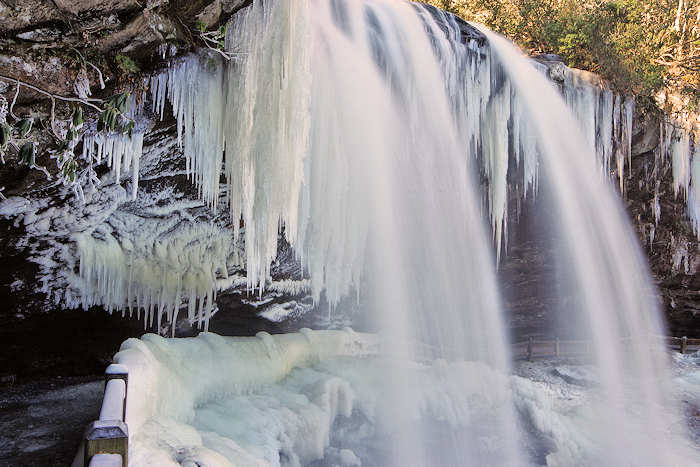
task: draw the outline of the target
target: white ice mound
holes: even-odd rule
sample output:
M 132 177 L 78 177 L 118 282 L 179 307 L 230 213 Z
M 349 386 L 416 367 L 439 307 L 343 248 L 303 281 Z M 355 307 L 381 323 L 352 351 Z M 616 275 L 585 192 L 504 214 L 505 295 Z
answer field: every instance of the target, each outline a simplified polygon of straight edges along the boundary
M 180 421 L 191 421 L 196 408 L 226 396 L 245 393 L 266 384 L 276 383 L 288 375 L 292 369 L 307 366 L 330 357 L 372 355 L 378 353 L 378 341 L 375 336 L 347 331 L 314 331 L 303 329 L 299 333 L 272 335 L 262 332 L 255 337 L 225 337 L 210 333 L 203 333 L 194 338 L 166 339 L 153 334 L 146 334 L 140 339 L 131 338 L 124 342 L 113 362 L 124 364 L 129 368 L 127 420 L 132 436 L 147 419 L 161 416 Z
M 498 452 L 500 446 L 497 425 L 491 422 L 493 412 L 509 400 L 508 377 L 480 363 L 435 361 L 429 364 L 380 357 L 378 337 L 351 331 L 302 331 L 298 333 L 279 335 L 259 334 L 255 337 L 224 337 L 205 332 L 196 338 L 167 339 L 152 335 L 126 341 L 114 360 L 129 367 L 127 415 L 130 433 L 130 465 L 237 465 L 306 465 L 322 459 L 322 465 L 358 465 L 366 459 L 380 460 L 402 426 L 413 425 L 422 418 L 457 432 L 477 425 L 479 431 L 473 442 L 482 449 Z M 391 372 L 398 369 L 410 411 L 398 411 L 389 403 L 396 393 L 390 390 Z
M 388 465 L 395 454 L 391 450 L 405 427 L 414 427 L 422 438 L 432 465 L 457 465 L 441 449 L 445 439 L 456 436 L 474 456 L 467 465 L 480 465 L 478 459 L 492 459 L 498 466 L 504 442 L 500 425 L 494 422 L 493 412 L 512 402 L 520 416 L 522 465 L 543 464 L 554 466 L 583 465 L 610 465 L 601 451 L 609 430 L 593 430 L 604 409 L 594 402 L 601 398 L 595 369 L 587 365 L 566 365 L 559 363 L 527 363 L 517 371 L 524 377 L 509 375 L 475 361 L 448 362 L 443 360 L 415 362 L 380 354 L 381 347 L 378 336 L 351 331 L 303 331 L 275 336 L 263 332 L 254 337 L 225 337 L 206 332 L 195 338 L 166 339 L 151 334 L 126 341 L 114 360 L 129 367 L 127 417 L 130 433 L 130 466 L 158 465 L 217 466 Z M 674 384 L 676 397 L 689 401 L 689 395 L 697 396 L 697 361 L 685 358 Z M 656 443 L 640 429 L 625 434 L 636 441 L 622 447 L 634 465 L 649 465 L 630 446 Z M 669 455 L 669 465 L 685 465 L 698 452 L 687 446 Z M 401 410 L 391 401 L 397 397 L 404 399 Z M 576 375 L 577 381 L 569 382 L 561 375 Z M 676 420 L 675 431 L 684 421 Z M 589 384 L 578 384 L 583 376 Z M 635 410 L 627 416 L 639 417 Z

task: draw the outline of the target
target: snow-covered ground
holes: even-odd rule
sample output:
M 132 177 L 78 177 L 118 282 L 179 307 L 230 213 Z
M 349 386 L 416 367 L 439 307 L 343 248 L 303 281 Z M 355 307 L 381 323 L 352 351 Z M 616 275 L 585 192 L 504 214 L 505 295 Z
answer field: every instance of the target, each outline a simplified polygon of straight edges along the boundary
M 560 359 L 517 363 L 512 375 L 501 374 L 480 363 L 439 361 L 418 363 L 381 357 L 369 336 L 348 331 L 306 331 L 274 337 L 263 333 L 255 338 L 225 338 L 211 334 L 200 338 L 173 341 L 151 336 L 142 341 L 128 340 L 117 359 L 131 366 L 130 391 L 131 464 L 136 465 L 179 465 L 254 466 L 273 465 L 353 466 L 383 465 L 398 428 L 420 421 L 430 429 L 423 440 L 437 456 L 446 433 L 467 433 L 481 455 L 497 460 L 503 437 L 490 422 L 492 414 L 512 398 L 520 418 L 521 446 L 526 465 L 601 465 L 598 456 L 599 434 L 592 428 L 599 417 L 596 370 L 590 365 Z M 667 431 L 679 439 L 678 461 L 691 466 L 699 453 L 700 355 L 674 356 L 673 399 L 684 408 L 684 416 L 673 420 Z M 401 373 L 402 395 L 410 410 L 397 411 L 391 399 L 396 393 L 386 388 L 388 374 Z M 640 420 L 640 433 L 629 433 L 631 442 L 652 442 Z M 198 355 L 200 360 L 187 364 L 184 355 Z M 693 432 L 690 437 L 683 436 L 689 426 Z M 218 362 L 209 361 L 216 354 Z

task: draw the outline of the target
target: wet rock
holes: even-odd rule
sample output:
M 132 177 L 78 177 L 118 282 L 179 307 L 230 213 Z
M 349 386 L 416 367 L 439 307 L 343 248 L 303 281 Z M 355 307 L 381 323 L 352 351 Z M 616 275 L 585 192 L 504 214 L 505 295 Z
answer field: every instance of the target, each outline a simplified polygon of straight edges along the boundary
M 52 28 L 39 28 L 32 30 L 17 34 L 16 38 L 23 40 L 34 42 L 51 42 L 55 41 L 60 37 L 61 33 L 60 29 Z
M 140 8 L 141 4 L 136 0 L 53 0 L 56 6 L 63 12 L 69 13 L 73 15 L 77 15 L 85 13 L 96 14 L 101 14 L 105 12 L 115 12 Z

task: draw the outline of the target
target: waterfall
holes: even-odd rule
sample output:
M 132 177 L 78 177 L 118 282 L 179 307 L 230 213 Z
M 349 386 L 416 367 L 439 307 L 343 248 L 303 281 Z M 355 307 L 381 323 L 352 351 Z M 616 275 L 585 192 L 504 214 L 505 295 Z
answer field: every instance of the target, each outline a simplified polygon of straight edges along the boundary
M 368 318 L 367 327 L 381 334 L 386 357 L 395 363 L 382 375 L 380 387 L 390 395 L 383 409 L 399 422 L 386 430 L 387 451 L 376 465 L 525 465 L 509 378 L 487 378 L 473 399 L 499 400 L 486 417 L 470 419 L 456 409 L 453 423 L 411 419 L 412 385 L 427 393 L 451 382 L 447 369 L 463 361 L 477 362 L 496 374 L 509 375 L 511 366 L 504 312 L 496 277 L 496 265 L 506 253 L 513 185 L 521 198 L 545 185 L 553 204 L 541 217 L 559 241 L 553 247 L 566 272 L 561 281 L 568 303 L 579 318 L 566 331 L 591 340 L 595 364 L 600 374 L 600 395 L 586 432 L 592 450 L 558 461 L 594 465 L 675 465 L 677 449 L 667 431 L 678 415 L 657 380 L 668 374 L 664 354 L 653 338 L 664 332 L 649 272 L 618 195 L 599 167 L 607 174 L 614 157 L 622 189 L 624 159 L 630 157 L 632 102 L 609 92 L 567 99 L 588 105 L 591 116 L 601 107 L 606 118 L 577 122 L 552 84 L 510 43 L 480 26 L 469 26 L 436 9 L 419 4 L 393 0 L 258 0 L 235 16 L 227 31 L 226 46 L 237 53 L 229 64 L 214 69 L 199 56 L 187 58 L 151 82 L 154 109 L 162 115 L 166 99 L 172 104 L 189 174 L 203 199 L 215 209 L 222 189 L 226 193 L 234 237 L 244 235 L 248 288 L 262 292 L 269 277 L 281 226 L 309 276 L 313 298 L 341 307 L 341 298 L 354 294 Z M 193 279 L 192 296 L 211 294 L 200 278 L 215 280 L 220 265 L 210 256 L 228 247 L 220 242 L 202 259 L 204 274 Z M 128 274 L 126 266 L 116 272 L 92 268 L 94 279 L 109 277 L 108 290 L 129 285 L 111 274 Z M 176 292 L 153 286 L 143 293 L 170 297 L 165 311 L 180 303 L 180 282 Z M 416 366 L 436 368 L 421 379 L 409 375 Z M 620 148 L 614 148 L 611 139 L 622 134 Z M 100 256 L 86 243 L 90 257 Z M 688 195 L 698 196 L 695 184 Z
M 507 40 L 481 27 L 495 53 L 518 90 L 533 121 L 540 148 L 540 161 L 554 195 L 557 222 L 554 226 L 566 246 L 568 270 L 578 312 L 583 314 L 588 336 L 593 340 L 596 365 L 600 372 L 605 398 L 599 401 L 606 420 L 598 426 L 598 444 L 607 465 L 673 465 L 673 450 L 668 443 L 667 426 L 657 421 L 669 416 L 665 411 L 663 390 L 654 379 L 667 374 L 665 357 L 654 341 L 654 336 L 662 332 L 663 328 L 648 269 L 621 203 L 607 184 L 600 183 L 591 143 L 578 129 L 575 120 L 553 88 L 541 78 Z M 630 410 L 642 411 L 642 419 L 649 423 L 641 433 L 627 415 Z

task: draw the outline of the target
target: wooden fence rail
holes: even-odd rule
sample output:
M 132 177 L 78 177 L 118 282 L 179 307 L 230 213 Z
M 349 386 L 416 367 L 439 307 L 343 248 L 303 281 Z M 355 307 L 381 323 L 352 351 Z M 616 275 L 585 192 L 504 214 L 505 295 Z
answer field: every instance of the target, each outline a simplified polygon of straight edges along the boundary
M 513 355 L 515 359 L 524 359 L 531 360 L 535 358 L 564 357 L 585 356 L 591 355 L 592 345 L 590 340 L 562 340 L 558 338 L 547 340 L 537 340 L 531 337 L 526 341 L 517 342 L 513 344 L 514 351 Z M 672 350 L 676 350 L 683 354 L 700 350 L 700 339 L 689 338 L 685 336 L 681 337 L 653 336 L 656 341 Z M 632 340 L 629 338 L 620 338 L 622 342 Z

